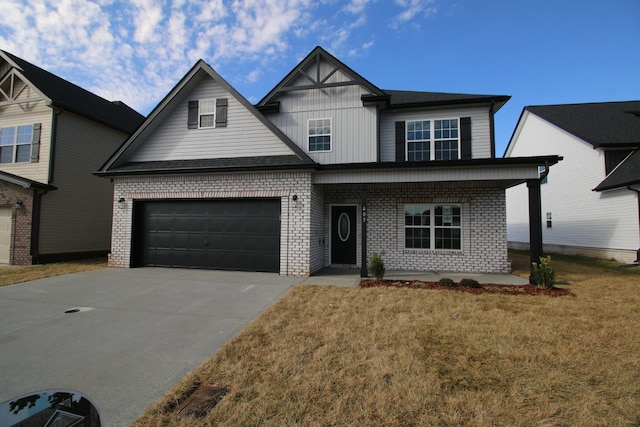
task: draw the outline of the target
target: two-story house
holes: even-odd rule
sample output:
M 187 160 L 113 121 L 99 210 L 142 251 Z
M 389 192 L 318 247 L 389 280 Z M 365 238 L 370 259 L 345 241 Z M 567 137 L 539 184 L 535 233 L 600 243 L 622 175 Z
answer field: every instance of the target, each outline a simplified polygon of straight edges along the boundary
M 92 175 L 142 122 L 145 118 L 121 102 L 110 102 L 9 53 L 0 50 L 0 264 L 30 264 L 108 254 L 110 247 L 112 200 L 113 187 L 109 181 Z
M 616 259 L 628 263 L 638 260 L 640 248 L 640 101 L 529 106 L 524 108 L 505 152 L 505 157 L 532 156 L 553 153 L 561 155 L 564 159 L 547 178 L 541 188 L 543 219 L 543 239 L 545 251 Z M 507 191 L 508 244 L 515 248 L 529 248 L 528 217 L 526 206 L 526 189 L 519 185 Z
M 200 60 L 155 108 L 145 122 L 97 173 L 114 181 L 114 218 L 110 265 L 123 267 L 154 266 L 269 271 L 287 275 L 309 275 L 327 266 L 359 268 L 366 275 L 367 258 L 374 252 L 381 253 L 387 269 L 474 272 L 510 272 L 506 235 L 505 188 L 526 181 L 539 182 L 539 166 L 556 164 L 558 156 L 502 159 L 495 157 L 493 124 L 495 114 L 510 97 L 387 90 L 380 89 L 318 46 L 254 107 L 205 62 Z

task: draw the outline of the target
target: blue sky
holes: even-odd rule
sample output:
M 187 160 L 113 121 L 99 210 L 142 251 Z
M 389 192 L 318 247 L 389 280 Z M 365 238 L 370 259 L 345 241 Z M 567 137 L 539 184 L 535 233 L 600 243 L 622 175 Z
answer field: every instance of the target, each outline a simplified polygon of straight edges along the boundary
M 496 154 L 502 155 L 523 107 L 529 105 L 636 100 L 640 99 L 640 0 L 593 1 L 589 0 L 282 0 L 131 0 L 0 0 L 0 10 L 9 11 L 0 22 L 0 47 L 108 99 L 121 100 L 147 115 L 198 59 L 203 58 L 250 101 L 256 103 L 318 44 L 326 49 L 372 83 L 383 89 L 510 95 L 512 99 L 496 115 Z

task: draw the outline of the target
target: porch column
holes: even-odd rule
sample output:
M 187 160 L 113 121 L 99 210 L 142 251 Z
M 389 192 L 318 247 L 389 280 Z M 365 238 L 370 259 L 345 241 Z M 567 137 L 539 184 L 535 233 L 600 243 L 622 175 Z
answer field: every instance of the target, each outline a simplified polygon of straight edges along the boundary
M 361 223 L 362 227 L 361 240 L 361 277 L 363 278 L 368 277 L 367 256 L 367 227 L 368 219 L 367 192 L 368 190 L 367 185 L 363 185 L 361 189 Z
M 540 179 L 527 180 L 529 203 L 529 218 L 530 240 L 530 267 L 531 271 L 530 276 L 530 283 L 533 272 L 531 266 L 534 262 L 538 263 L 540 258 L 543 254 L 542 220 L 541 207 L 541 202 Z

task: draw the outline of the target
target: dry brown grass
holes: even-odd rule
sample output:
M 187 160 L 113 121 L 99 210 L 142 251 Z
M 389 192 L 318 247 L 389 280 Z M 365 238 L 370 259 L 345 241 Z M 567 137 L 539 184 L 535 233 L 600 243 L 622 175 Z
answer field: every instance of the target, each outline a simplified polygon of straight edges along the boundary
M 108 265 L 106 258 L 98 258 L 100 259 L 82 260 L 78 261 L 54 263 L 41 265 L 17 266 L 4 266 L 0 267 L 0 286 L 2 286 L 50 277 L 78 272 L 104 268 Z
M 594 261 L 582 263 L 553 257 L 558 280 L 567 281 L 576 297 L 476 295 L 453 292 L 394 288 L 342 288 L 326 286 L 299 286 L 291 291 L 138 419 L 135 426 L 183 426 L 218 425 L 239 426 L 440 425 L 503 426 L 640 425 L 640 267 L 623 271 Z M 172 409 L 184 401 L 184 393 L 196 382 L 217 388 L 228 387 L 229 393 L 202 419 Z M 528 276 L 528 255 L 513 253 L 514 271 Z

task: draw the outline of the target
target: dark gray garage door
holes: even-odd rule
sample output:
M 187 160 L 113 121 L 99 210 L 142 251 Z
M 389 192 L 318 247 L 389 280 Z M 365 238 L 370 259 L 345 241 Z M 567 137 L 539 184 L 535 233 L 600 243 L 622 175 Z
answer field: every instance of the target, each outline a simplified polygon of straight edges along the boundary
M 221 200 L 172 200 L 135 202 L 134 207 L 134 232 L 132 266 L 140 266 L 180 267 L 233 270 L 279 272 L 280 231 L 280 199 L 225 199 Z

